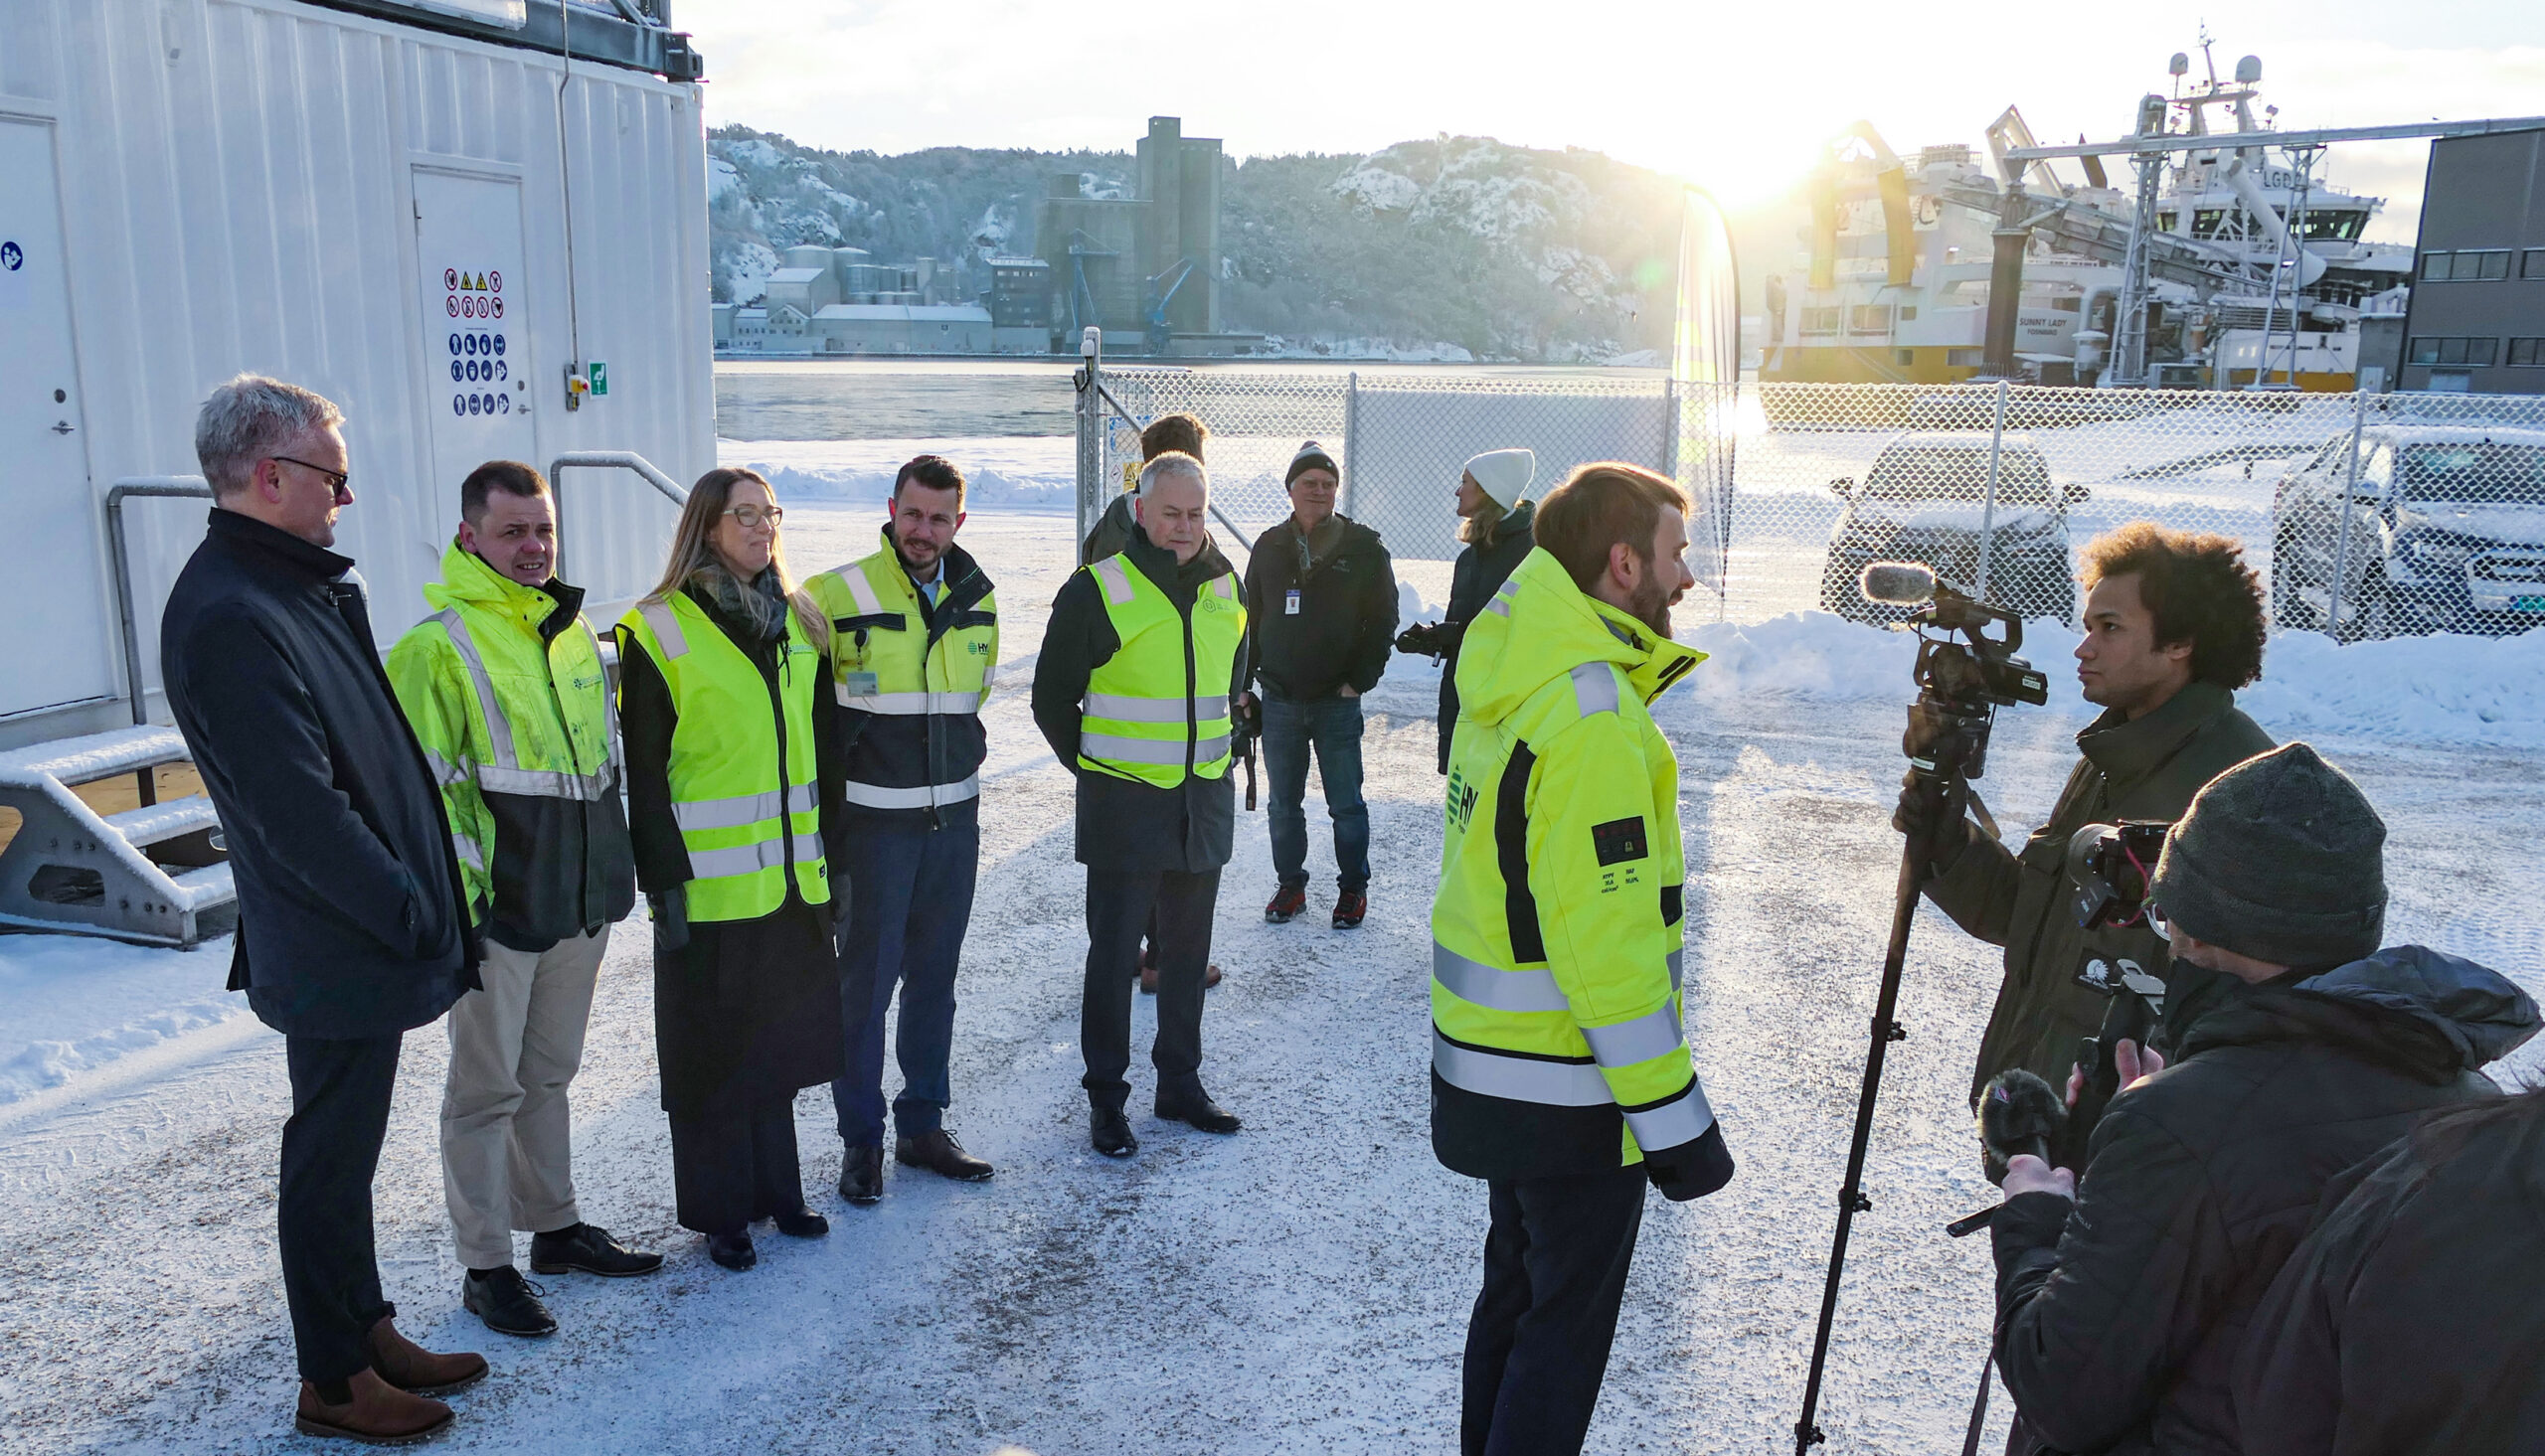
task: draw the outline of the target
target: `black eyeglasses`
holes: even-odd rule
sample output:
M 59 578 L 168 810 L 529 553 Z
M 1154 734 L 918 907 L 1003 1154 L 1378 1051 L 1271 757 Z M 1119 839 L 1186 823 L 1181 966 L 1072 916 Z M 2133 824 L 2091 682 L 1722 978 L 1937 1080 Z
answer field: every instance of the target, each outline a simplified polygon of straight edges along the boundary
M 271 458 L 280 463 L 289 463 L 311 471 L 326 480 L 333 494 L 345 493 L 350 473 L 330 470 L 292 457 L 275 456 Z

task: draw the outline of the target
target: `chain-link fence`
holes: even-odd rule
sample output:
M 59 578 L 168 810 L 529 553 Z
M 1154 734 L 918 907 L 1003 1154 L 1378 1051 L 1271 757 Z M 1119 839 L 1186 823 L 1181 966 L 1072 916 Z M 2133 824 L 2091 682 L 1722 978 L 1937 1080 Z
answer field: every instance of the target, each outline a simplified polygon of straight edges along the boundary
M 1344 512 L 1379 529 L 1401 562 L 1444 562 L 1457 552 L 1452 495 L 1462 461 L 1479 450 L 1526 445 L 1538 454 L 1537 495 L 1585 460 L 1623 459 L 1675 475 L 1696 501 L 1691 562 L 1729 619 L 1746 622 L 1810 608 L 1881 621 L 1855 587 L 1869 560 L 1919 560 L 1961 588 L 2033 616 L 2075 621 L 2078 553 L 2094 537 L 2135 519 L 2235 537 L 2270 583 L 2273 625 L 2352 637 L 2451 632 L 2503 633 L 2545 624 L 2545 398 L 2080 390 L 1995 386 L 1686 385 L 1640 375 L 1612 379 L 1393 372 L 1302 378 L 1268 371 L 1132 369 L 1101 373 L 1102 485 L 1117 490 L 1142 424 L 1164 412 L 1191 411 L 1209 424 L 1216 506 L 1248 538 L 1288 512 L 1281 471 L 1302 439 L 1321 439 L 1344 461 Z

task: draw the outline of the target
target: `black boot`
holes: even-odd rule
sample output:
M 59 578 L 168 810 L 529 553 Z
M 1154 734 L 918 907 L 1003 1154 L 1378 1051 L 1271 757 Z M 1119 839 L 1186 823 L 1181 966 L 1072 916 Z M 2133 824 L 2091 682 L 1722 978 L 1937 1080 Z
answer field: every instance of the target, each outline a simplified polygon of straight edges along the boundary
M 936 1128 L 914 1138 L 907 1137 L 896 1140 L 895 1158 L 899 1163 L 923 1168 L 954 1181 L 977 1182 L 993 1177 L 993 1165 L 969 1153 L 944 1129 Z
M 1172 1090 L 1161 1087 L 1154 1105 L 1155 1115 L 1162 1119 L 1182 1121 L 1202 1131 L 1218 1134 L 1233 1134 L 1242 1128 L 1242 1119 L 1220 1107 L 1197 1083 L 1189 1087 Z
M 883 1166 L 881 1145 L 848 1146 L 844 1151 L 843 1164 L 838 1186 L 839 1195 L 852 1205 L 871 1206 L 883 1197 Z
M 757 1262 L 757 1255 L 750 1231 L 746 1228 L 735 1232 L 708 1234 L 707 1239 L 708 1252 L 713 1261 L 723 1267 L 739 1271 L 753 1268 Z
M 486 1271 L 471 1270 L 463 1281 L 463 1306 L 494 1332 L 522 1338 L 542 1338 L 554 1334 L 558 1324 L 539 1297 L 542 1292 L 510 1264 Z
M 773 1220 L 779 1232 L 796 1238 L 810 1238 L 826 1236 L 830 1226 L 826 1217 L 806 1208 L 799 1208 L 795 1211 L 773 1214 Z
M 530 1261 L 533 1272 L 550 1275 L 584 1271 L 605 1277 L 629 1277 L 655 1273 L 665 1262 L 661 1253 L 630 1249 L 613 1238 L 604 1228 L 581 1222 L 564 1229 L 535 1234 L 531 1244 Z
M 1128 1158 L 1137 1152 L 1138 1142 L 1122 1109 L 1099 1106 L 1093 1109 L 1091 1115 L 1091 1142 L 1096 1151 L 1110 1158 Z

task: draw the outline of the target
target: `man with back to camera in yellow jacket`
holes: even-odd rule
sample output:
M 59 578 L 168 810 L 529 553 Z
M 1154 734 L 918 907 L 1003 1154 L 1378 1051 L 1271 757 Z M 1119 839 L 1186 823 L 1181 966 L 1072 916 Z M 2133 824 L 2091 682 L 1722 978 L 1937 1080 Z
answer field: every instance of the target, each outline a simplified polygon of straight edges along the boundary
M 1469 1456 L 1580 1451 L 1604 1376 L 1649 1181 L 1674 1202 L 1705 1196 L 1730 1181 L 1734 1165 L 1691 1065 L 1680 1015 L 1684 867 L 1676 806 L 1677 762 L 1646 707 L 1704 658 L 1671 640 L 1669 609 L 1687 588 L 1685 497 L 1664 478 L 1629 464 L 1582 465 L 1537 507 L 1535 548 L 1469 624 L 1459 661 L 1440 890 L 1434 908 L 1434 1148 L 1444 1167 L 1487 1182 L 1490 1215 L 1483 1283 L 1469 1326 L 1462 1379 L 1461 1450 Z

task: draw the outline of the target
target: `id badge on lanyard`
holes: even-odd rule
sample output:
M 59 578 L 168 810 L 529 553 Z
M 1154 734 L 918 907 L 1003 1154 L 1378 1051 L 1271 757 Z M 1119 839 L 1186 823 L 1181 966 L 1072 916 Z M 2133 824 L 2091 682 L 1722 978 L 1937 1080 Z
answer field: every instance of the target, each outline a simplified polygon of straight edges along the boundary
M 1293 587 L 1286 590 L 1284 613 L 1290 615 L 1300 614 L 1302 592 L 1299 588 Z

